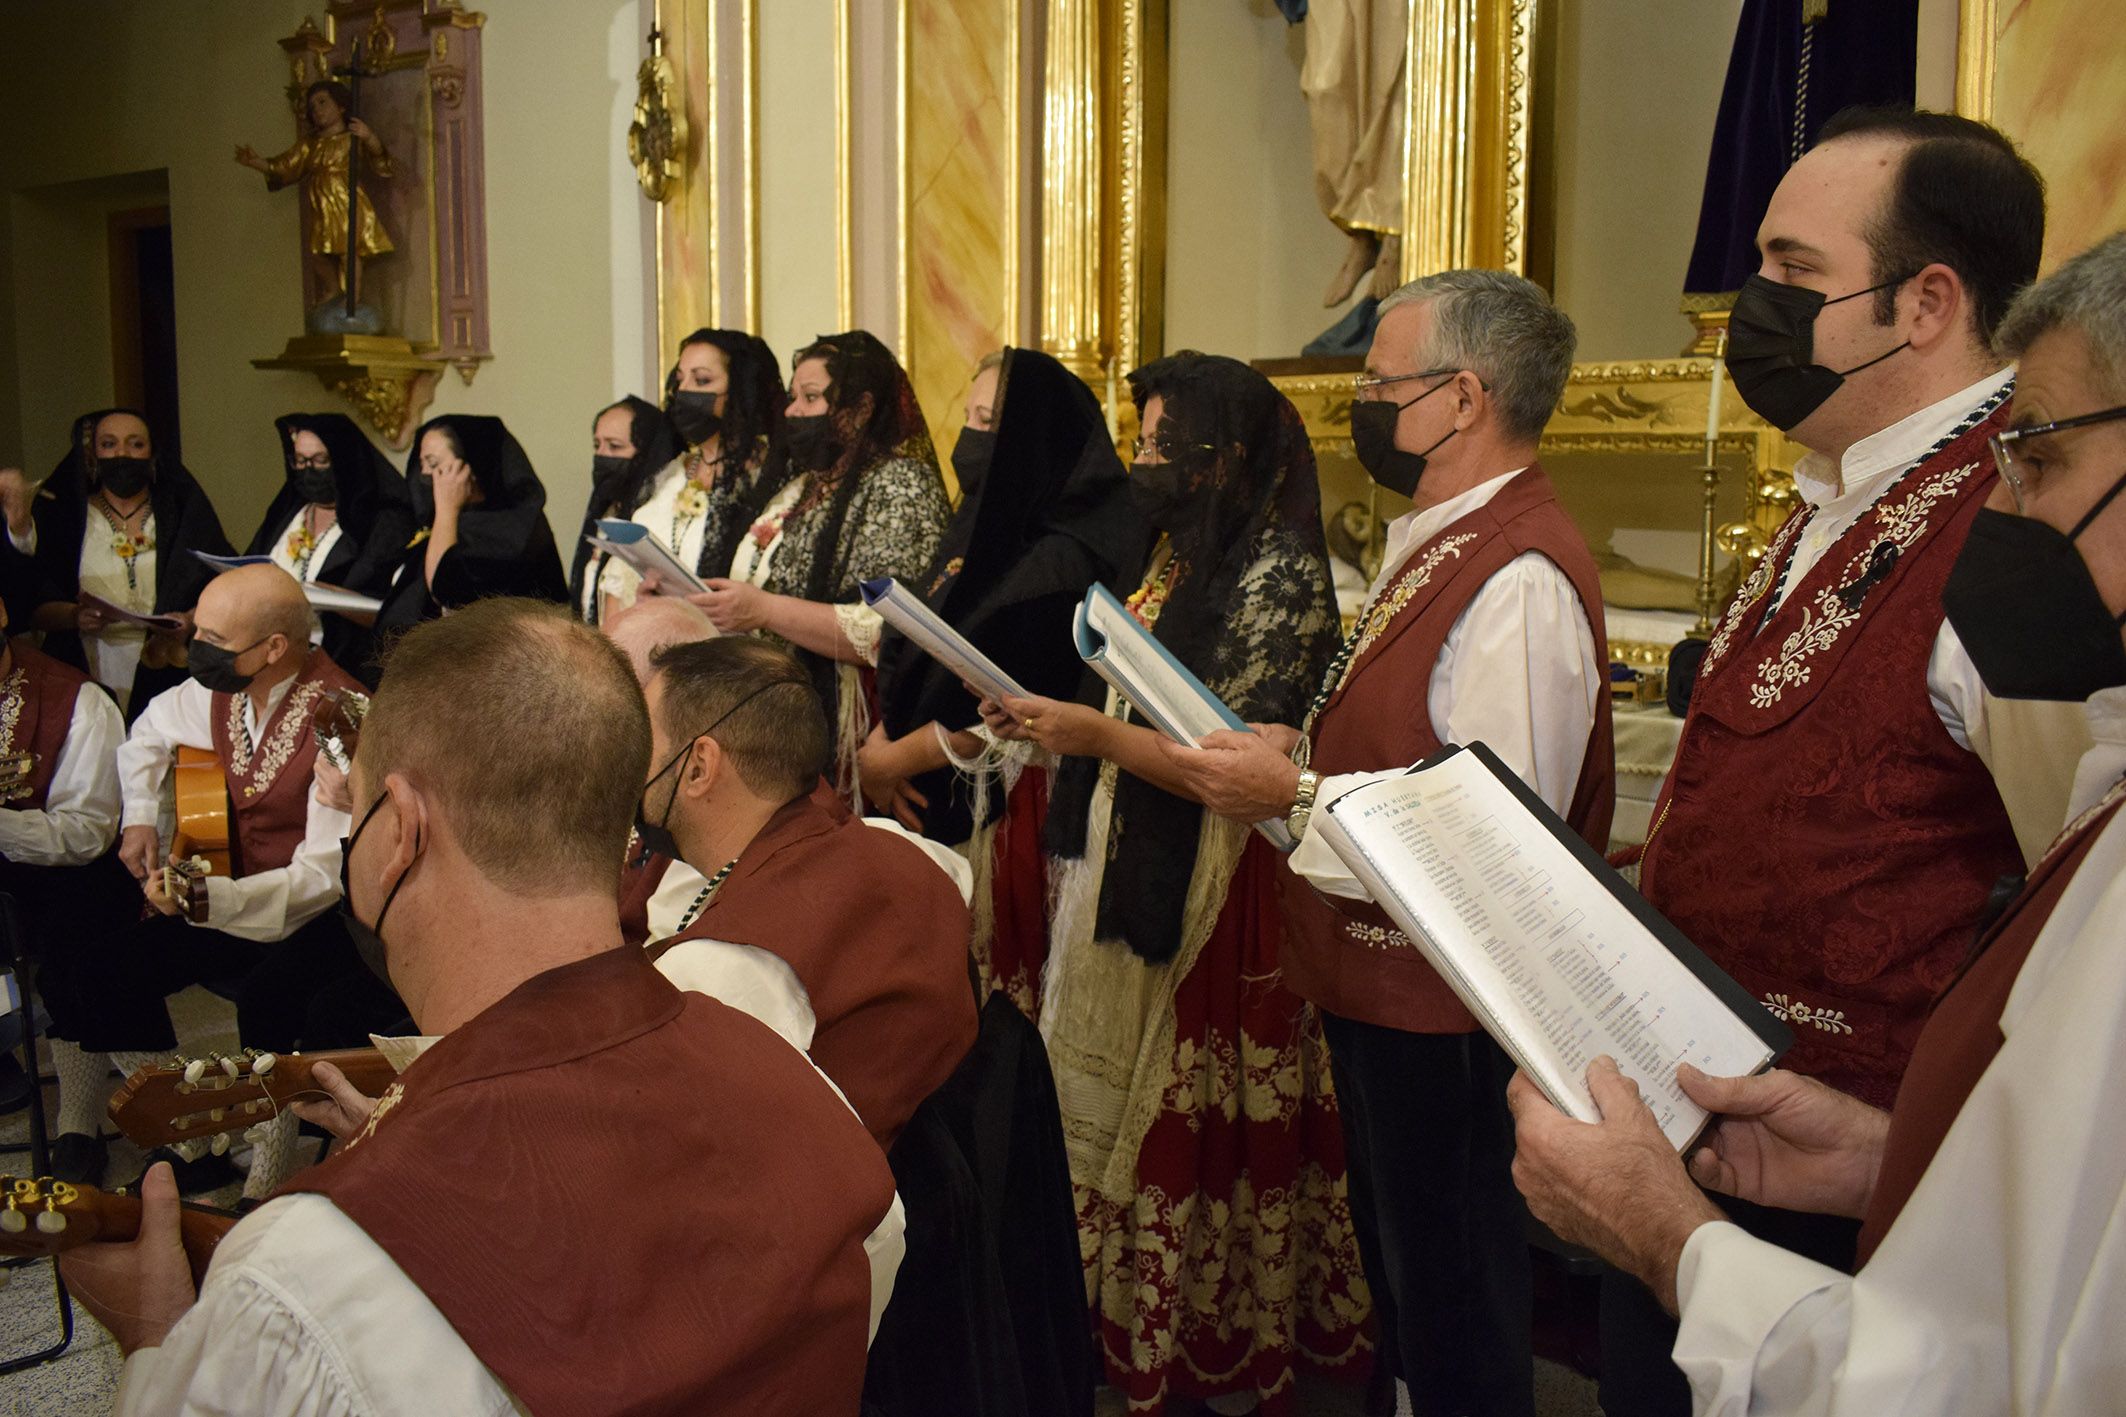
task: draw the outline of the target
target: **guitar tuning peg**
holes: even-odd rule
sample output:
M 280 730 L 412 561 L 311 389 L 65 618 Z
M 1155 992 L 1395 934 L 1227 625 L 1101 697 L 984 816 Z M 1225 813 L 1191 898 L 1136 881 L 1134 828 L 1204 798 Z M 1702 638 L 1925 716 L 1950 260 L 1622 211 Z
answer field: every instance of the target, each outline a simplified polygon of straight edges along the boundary
M 246 1128 L 243 1133 L 243 1138 L 246 1143 L 255 1146 L 261 1143 L 265 1136 L 265 1124 L 259 1123 Z
M 205 1144 L 197 1139 L 175 1143 L 172 1148 L 183 1161 L 190 1162 L 198 1161 L 204 1153 Z
M 17 1208 L 14 1199 L 10 1197 L 4 1210 L 0 1210 L 0 1232 L 11 1234 L 20 1234 L 27 1230 L 28 1222 L 27 1217 Z
M 270 1051 L 257 1053 L 251 1060 L 251 1072 L 254 1077 L 264 1077 L 272 1072 L 278 1061 L 277 1055 Z
M 185 1083 L 195 1086 L 202 1081 L 206 1068 L 206 1062 L 202 1059 L 195 1059 L 184 1064 L 183 1077 Z
M 36 1227 L 42 1234 L 55 1235 L 64 1232 L 68 1224 L 68 1218 L 56 1209 L 54 1202 L 48 1200 L 46 1209 L 36 1215 Z
M 230 1148 L 230 1138 L 228 1133 L 224 1132 L 215 1134 L 210 1144 L 210 1151 L 214 1156 L 225 1156 Z
M 240 1076 L 240 1069 L 236 1060 L 227 1056 L 222 1056 L 219 1060 L 222 1070 L 228 1079 L 235 1080 Z

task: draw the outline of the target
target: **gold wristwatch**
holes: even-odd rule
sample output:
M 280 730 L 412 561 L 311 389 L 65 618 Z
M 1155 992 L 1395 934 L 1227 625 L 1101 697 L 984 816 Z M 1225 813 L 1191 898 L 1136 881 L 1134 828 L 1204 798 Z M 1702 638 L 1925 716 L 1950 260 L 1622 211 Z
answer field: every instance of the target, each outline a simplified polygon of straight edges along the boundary
M 1320 781 L 1320 775 L 1310 769 L 1303 769 L 1299 776 L 1293 804 L 1286 817 L 1286 825 L 1295 844 L 1304 839 L 1309 823 Z

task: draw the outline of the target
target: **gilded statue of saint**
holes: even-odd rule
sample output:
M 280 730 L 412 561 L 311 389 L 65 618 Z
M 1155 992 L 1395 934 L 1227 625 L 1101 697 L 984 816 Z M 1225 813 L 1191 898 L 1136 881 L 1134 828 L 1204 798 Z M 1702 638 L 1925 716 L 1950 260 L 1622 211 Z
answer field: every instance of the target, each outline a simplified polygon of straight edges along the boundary
M 234 160 L 266 175 L 269 191 L 300 183 L 309 219 L 306 256 L 313 304 L 338 296 L 344 290 L 344 261 L 348 245 L 350 196 L 357 206 L 357 259 L 369 260 L 395 249 L 366 192 L 349 190 L 350 153 L 355 142 L 361 143 L 363 174 L 387 178 L 393 174 L 390 155 L 372 130 L 358 117 L 352 117 L 353 95 L 346 85 L 332 79 L 312 83 L 304 93 L 305 134 L 293 147 L 273 158 L 263 158 L 247 144 L 237 147 Z

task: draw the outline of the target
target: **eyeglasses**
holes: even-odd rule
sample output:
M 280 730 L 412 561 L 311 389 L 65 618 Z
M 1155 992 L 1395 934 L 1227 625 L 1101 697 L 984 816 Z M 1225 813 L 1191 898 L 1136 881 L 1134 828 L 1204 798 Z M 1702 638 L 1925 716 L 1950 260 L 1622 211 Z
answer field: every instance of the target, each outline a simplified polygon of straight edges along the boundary
M 1390 385 L 1413 380 L 1436 378 L 1455 375 L 1463 371 L 1453 368 L 1437 368 L 1400 375 L 1384 376 L 1363 375 L 1355 378 L 1353 386 L 1355 398 L 1361 400 L 1372 399 L 1375 391 Z M 1490 385 L 1479 377 L 1479 386 L 1488 391 Z
M 306 470 L 329 471 L 333 465 L 329 453 L 315 457 L 294 456 L 291 460 L 291 468 L 298 471 Z
M 1161 459 L 1172 461 L 1185 452 L 1194 451 L 1202 452 L 1215 451 L 1215 445 L 1204 442 L 1186 442 L 1164 435 L 1153 437 L 1140 436 L 1130 445 L 1136 460 L 1143 461 L 1155 454 Z
M 2028 503 L 2035 497 L 2044 472 L 2044 460 L 2022 446 L 2031 440 L 2126 417 L 2126 404 L 2110 409 L 2033 426 L 2008 430 L 1990 437 L 1989 445 L 2002 481 L 2009 487 L 2019 512 L 2026 512 Z

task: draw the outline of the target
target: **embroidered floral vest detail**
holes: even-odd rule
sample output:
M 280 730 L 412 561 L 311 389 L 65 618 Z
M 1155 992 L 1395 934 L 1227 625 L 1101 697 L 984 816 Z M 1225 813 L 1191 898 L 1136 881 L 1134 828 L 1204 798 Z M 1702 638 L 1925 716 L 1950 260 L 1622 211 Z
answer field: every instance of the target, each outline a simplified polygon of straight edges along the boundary
M 1997 410 L 1902 477 L 1765 616 L 1765 594 L 1791 560 L 1806 514 L 1792 516 L 1719 625 L 1699 674 L 1685 730 L 1641 861 L 1640 892 L 1798 1034 L 1785 1065 L 1882 1106 L 1890 1103 L 1929 1003 L 1963 958 L 1991 888 L 2021 861 L 2003 806 L 1983 763 L 1948 734 L 1929 695 L 1928 669 L 1943 619 L 1940 591 L 1995 477 L 1984 442 L 2006 420 Z
M 305 836 L 317 744 L 310 727 L 312 710 L 327 689 L 359 689 L 321 649 L 311 649 L 303 667 L 262 730 L 257 743 L 252 742 L 246 725 L 245 694 L 214 694 L 212 703 L 213 749 L 222 762 L 229 795 L 238 876 L 287 867 Z
M 9 646 L 16 665 L 0 684 L 0 757 L 26 751 L 35 756 L 28 778 L 0 799 L 10 809 L 43 810 L 59 758 L 71 728 L 73 709 L 81 687 L 89 681 L 78 671 L 19 642 Z
M 1324 776 L 1407 765 L 1440 750 L 1426 708 L 1434 666 L 1455 624 L 1494 574 L 1529 550 L 1544 554 L 1571 579 L 1595 637 L 1597 662 L 1607 662 L 1598 573 L 1592 557 L 1540 468 L 1532 468 L 1509 481 L 1489 502 L 1452 523 L 1410 556 L 1406 568 L 1370 602 L 1330 669 L 1309 718 L 1310 765 Z M 1288 931 L 1283 959 L 1287 984 L 1296 992 L 1339 1016 L 1417 1032 L 1471 1032 L 1477 1023 L 1408 939 L 1371 903 L 1326 898 L 1288 870 L 1280 873 Z M 1601 696 L 1571 814 L 1574 827 L 1599 848 L 1605 845 L 1615 796 L 1609 701 Z

